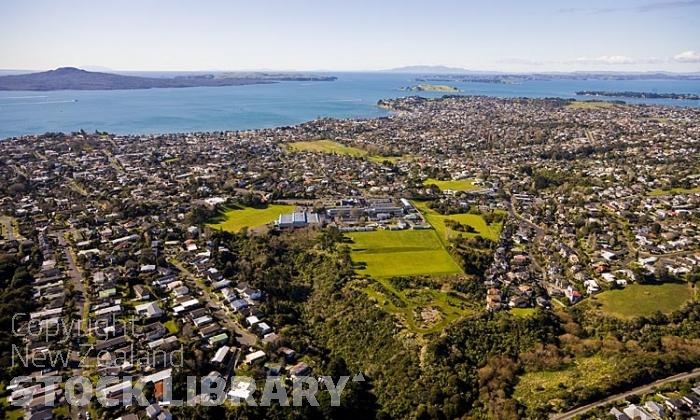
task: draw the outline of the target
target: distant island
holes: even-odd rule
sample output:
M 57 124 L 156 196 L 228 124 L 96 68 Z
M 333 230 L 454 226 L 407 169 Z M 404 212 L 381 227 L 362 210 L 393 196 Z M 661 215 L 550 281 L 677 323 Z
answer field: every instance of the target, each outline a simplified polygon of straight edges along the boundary
M 462 82 L 508 84 L 514 84 L 532 81 L 570 80 L 691 80 L 696 81 L 700 80 L 700 73 L 679 73 L 659 71 L 639 72 L 591 71 L 556 72 L 508 72 L 471 70 L 459 67 L 415 65 L 383 70 L 382 72 L 389 73 L 418 75 L 421 79 L 416 81 L 439 82 Z
M 451 86 L 447 85 L 443 85 L 429 84 L 424 83 L 420 84 L 414 86 L 404 87 L 400 89 L 406 91 L 421 92 L 461 92 L 458 88 Z
M 0 91 L 42 91 L 65 90 L 118 90 L 161 88 L 212 87 L 274 83 L 282 81 L 335 81 L 337 77 L 287 73 L 236 73 L 200 74 L 172 77 L 152 77 L 130 76 L 111 73 L 93 72 L 71 67 L 65 67 L 54 70 L 35 73 L 0 76 Z
M 623 97 L 647 99 L 667 99 L 690 100 L 700 100 L 700 95 L 688 93 L 663 93 L 645 92 L 623 91 L 618 92 L 616 91 L 577 91 L 575 95 L 586 96 L 595 96 L 618 97 Z

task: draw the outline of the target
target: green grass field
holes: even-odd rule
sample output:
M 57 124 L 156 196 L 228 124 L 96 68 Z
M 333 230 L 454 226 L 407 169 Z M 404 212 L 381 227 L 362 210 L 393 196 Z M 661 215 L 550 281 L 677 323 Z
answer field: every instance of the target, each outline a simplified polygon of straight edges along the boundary
M 669 313 L 681 307 L 684 303 L 693 298 L 692 291 L 687 284 L 675 283 L 667 283 L 658 285 L 647 285 L 631 284 L 622 289 L 606 291 L 595 296 L 595 301 L 601 304 L 600 309 L 609 314 L 623 318 L 631 318 L 637 316 L 646 316 L 658 311 Z
M 610 102 L 594 101 L 573 101 L 566 107 L 573 109 L 598 109 L 611 108 L 616 105 Z
M 340 143 L 330 140 L 315 140 L 311 141 L 307 141 L 293 142 L 286 145 L 288 150 L 296 152 L 313 152 L 320 153 L 344 155 L 356 157 L 363 157 L 375 162 L 380 163 L 385 161 L 396 162 L 402 158 L 398 156 L 385 156 L 371 155 L 365 150 L 358 148 L 344 145 Z
M 584 358 L 579 358 L 570 366 L 564 369 L 555 371 L 541 371 L 527 373 L 521 376 L 514 392 L 514 398 L 530 407 L 545 406 L 550 403 L 554 406 L 569 393 L 578 388 L 590 388 L 610 383 L 614 376 L 619 374 L 616 368 L 615 361 L 601 356 L 593 356 Z
M 536 310 L 536 308 L 513 308 L 508 311 L 514 316 L 520 318 L 527 318 L 531 317 L 535 314 Z
M 292 151 L 303 151 L 333 154 L 338 154 L 361 157 L 367 156 L 368 153 L 364 150 L 358 148 L 346 146 L 340 143 L 330 140 L 315 140 L 313 141 L 305 141 L 289 143 L 287 145 L 288 149 Z
M 371 232 L 359 232 L 347 234 L 354 242 L 351 247 L 353 261 L 357 263 L 366 263 L 366 268 L 358 271 L 376 278 L 382 278 L 396 276 L 429 275 L 440 275 L 455 274 L 463 272 L 459 266 L 447 252 L 434 230 L 421 230 L 387 231 L 382 230 Z
M 427 202 L 413 202 L 414 206 L 423 214 L 426 219 L 433 227 L 440 236 L 441 239 L 445 242 L 450 238 L 461 233 L 465 237 L 480 235 L 485 238 L 497 241 L 503 226 L 503 222 L 488 224 L 481 215 L 467 214 L 442 215 L 427 207 Z M 462 224 L 472 226 L 478 233 L 469 233 L 457 232 L 448 228 L 445 224 L 446 219 L 454 220 Z
M 262 209 L 254 208 L 232 209 L 227 209 L 222 216 L 223 220 L 217 223 L 207 225 L 214 229 L 219 229 L 230 232 L 238 232 L 244 227 L 255 228 L 263 226 L 276 220 L 280 214 L 289 213 L 295 209 L 295 206 L 289 205 L 280 205 L 274 204 Z
M 440 190 L 469 191 L 480 189 L 481 187 L 475 185 L 473 179 L 447 180 L 439 180 L 431 178 L 427 178 L 423 183 L 423 185 L 433 185 L 437 186 Z
M 667 190 L 659 189 L 652 190 L 649 194 L 651 196 L 678 195 L 676 194 L 687 194 L 700 193 L 700 187 L 696 187 L 691 189 L 679 188 L 675 188 Z

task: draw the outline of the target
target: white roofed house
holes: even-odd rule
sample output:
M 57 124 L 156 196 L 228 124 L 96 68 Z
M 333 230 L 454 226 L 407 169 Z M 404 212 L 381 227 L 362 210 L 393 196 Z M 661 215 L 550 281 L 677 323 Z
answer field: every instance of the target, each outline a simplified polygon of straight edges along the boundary
M 225 345 L 218 349 L 214 356 L 211 360 L 212 363 L 221 364 L 225 359 L 228 353 L 229 353 L 230 347 Z
M 266 354 L 265 352 L 261 350 L 257 350 L 246 355 L 243 361 L 247 364 L 252 364 L 258 361 L 260 361 L 266 358 Z
M 596 293 L 600 291 L 600 288 L 598 284 L 595 280 L 591 279 L 584 281 L 584 285 L 588 294 L 592 294 Z
M 246 400 L 252 396 L 256 390 L 256 384 L 254 379 L 246 377 L 240 376 L 236 376 L 233 380 L 230 387 L 230 390 L 227 395 L 230 399 L 235 400 L 242 401 Z
M 135 310 L 137 314 L 147 319 L 158 318 L 163 315 L 163 311 L 159 307 L 156 302 L 150 302 L 135 306 Z
M 152 272 L 156 270 L 156 266 L 152 264 L 145 264 L 140 267 L 140 272 L 143 273 L 147 273 Z
M 264 322 L 260 322 L 255 325 L 255 327 L 257 330 L 261 335 L 265 335 L 272 332 L 273 330 L 271 326 Z
M 207 324 L 213 322 L 213 318 L 207 315 L 205 315 L 194 319 L 193 322 L 195 326 L 199 327 Z
M 256 316 L 250 316 L 246 318 L 246 324 L 251 327 L 259 323 L 260 321 L 260 319 Z
M 231 289 L 227 288 L 225 288 L 221 290 L 221 292 L 225 300 L 230 303 L 231 302 L 239 298 L 237 296 Z

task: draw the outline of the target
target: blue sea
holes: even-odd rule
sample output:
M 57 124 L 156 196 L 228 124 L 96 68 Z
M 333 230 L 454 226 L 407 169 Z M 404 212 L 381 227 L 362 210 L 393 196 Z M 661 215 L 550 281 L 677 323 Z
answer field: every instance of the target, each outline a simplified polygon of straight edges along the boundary
M 375 105 L 379 99 L 400 97 L 417 93 L 401 91 L 401 87 L 415 85 L 417 75 L 373 73 L 332 73 L 339 78 L 333 82 L 284 82 L 273 84 L 220 87 L 102 91 L 0 92 L 0 138 L 56 131 L 66 132 L 84 130 L 90 132 L 97 130 L 120 134 L 134 134 L 251 129 L 291 125 L 321 117 L 351 118 L 384 116 L 388 112 Z M 551 97 L 574 98 L 576 90 L 645 91 L 663 93 L 700 93 L 700 82 L 672 80 L 570 80 L 558 79 L 549 81 L 530 81 L 519 84 L 459 83 L 444 83 L 460 88 L 461 94 L 506 97 Z M 690 107 L 700 107 L 700 101 L 691 101 L 660 99 L 604 98 L 608 100 L 619 99 L 627 102 Z M 421 97 L 440 97 L 442 93 L 420 92 Z M 588 101 L 591 97 L 577 97 Z

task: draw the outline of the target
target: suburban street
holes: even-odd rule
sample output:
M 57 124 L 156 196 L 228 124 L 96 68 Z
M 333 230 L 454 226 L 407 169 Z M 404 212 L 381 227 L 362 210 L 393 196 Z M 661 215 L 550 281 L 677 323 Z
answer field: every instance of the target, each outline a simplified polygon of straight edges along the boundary
M 88 307 L 85 300 L 85 290 L 81 274 L 77 267 L 73 250 L 66 241 L 66 236 L 72 232 L 64 229 L 56 232 L 58 240 L 59 247 L 63 250 L 67 266 L 66 271 L 70 279 L 75 295 L 75 305 L 72 313 L 77 316 L 72 317 L 71 321 L 75 322 L 73 325 L 78 327 L 72 329 L 73 335 L 71 342 L 73 344 L 70 350 L 70 359 L 75 362 L 80 363 L 81 361 L 80 343 L 79 338 L 82 333 L 82 329 L 85 325 L 85 321 L 88 315 L 87 311 Z M 69 406 L 69 411 L 72 419 L 78 419 L 85 418 L 86 411 L 84 407 L 77 407 Z M 72 375 L 75 376 L 83 375 L 82 367 L 80 366 L 72 370 Z
M 75 257 L 71 247 L 67 244 L 65 236 L 69 232 L 63 230 L 57 232 L 59 246 L 63 249 L 65 256 L 66 262 L 68 266 L 66 270 L 70 278 L 74 288 L 74 291 L 77 293 L 78 299 L 76 299 L 76 310 L 78 310 L 80 314 L 80 319 L 84 318 L 86 309 L 84 304 L 85 292 L 82 276 L 76 265 Z
M 257 341 L 258 337 L 246 329 L 237 322 L 229 315 L 228 310 L 225 305 L 220 296 L 216 295 L 205 285 L 203 281 L 196 276 L 181 263 L 174 258 L 168 260 L 172 264 L 186 276 L 196 283 L 197 287 L 203 292 L 205 300 L 212 303 L 216 302 L 222 308 L 214 314 L 216 315 L 223 312 L 222 316 L 216 316 L 217 320 L 226 328 L 236 333 L 236 339 L 240 344 L 250 346 L 254 345 Z

